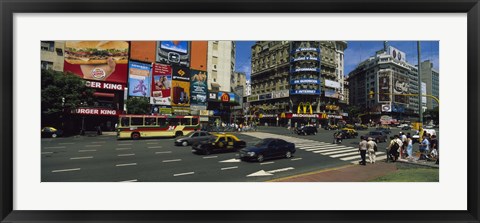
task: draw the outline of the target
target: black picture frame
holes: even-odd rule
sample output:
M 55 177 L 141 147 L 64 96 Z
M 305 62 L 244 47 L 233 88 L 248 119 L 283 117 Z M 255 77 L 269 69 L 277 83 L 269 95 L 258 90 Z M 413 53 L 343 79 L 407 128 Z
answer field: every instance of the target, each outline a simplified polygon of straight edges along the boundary
M 479 18 L 480 6 L 478 0 L 420 0 L 416 1 L 386 0 L 382 1 L 374 0 L 304 0 L 300 1 L 288 0 L 268 0 L 248 1 L 234 0 L 230 1 L 212 0 L 145 0 L 137 2 L 132 0 L 67 1 L 63 0 L 0 0 L 2 24 L 0 29 L 2 57 L 0 63 L 2 73 L 0 77 L 1 89 L 1 118 L 0 123 L 1 129 L 0 140 L 1 144 L 0 187 L 0 222 L 103 222 L 189 222 L 338 222 L 361 222 L 384 221 L 409 222 L 479 222 L 479 177 L 478 128 L 480 124 L 478 119 L 479 77 Z M 13 13 L 82 13 L 80 12 L 103 13 L 140 13 L 166 12 L 183 13 L 191 12 L 234 13 L 276 13 L 280 12 L 299 13 L 315 12 L 332 13 L 467 13 L 468 27 L 468 128 L 466 132 L 468 138 L 468 202 L 466 211 L 23 211 L 13 210 L 13 128 L 13 70 Z

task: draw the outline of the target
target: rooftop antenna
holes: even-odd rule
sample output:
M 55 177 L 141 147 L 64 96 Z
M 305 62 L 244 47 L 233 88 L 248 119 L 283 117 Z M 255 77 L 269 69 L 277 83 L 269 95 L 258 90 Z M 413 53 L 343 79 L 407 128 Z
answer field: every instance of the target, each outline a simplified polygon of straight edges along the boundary
M 388 45 L 388 41 L 384 41 L 384 51 L 387 52 Z

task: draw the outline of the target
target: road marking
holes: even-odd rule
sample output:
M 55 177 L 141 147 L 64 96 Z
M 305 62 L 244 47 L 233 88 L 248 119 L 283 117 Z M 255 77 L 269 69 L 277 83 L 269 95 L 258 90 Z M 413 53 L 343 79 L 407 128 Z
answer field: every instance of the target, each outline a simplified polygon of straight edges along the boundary
M 327 149 L 312 151 L 314 153 L 318 153 L 329 152 L 343 150 L 349 149 L 354 147 L 338 147 L 340 148 L 330 149 L 332 148 Z
M 54 152 L 43 152 L 40 154 L 52 154 Z
M 80 168 L 74 168 L 72 169 L 65 169 L 57 170 L 53 170 L 52 173 L 61 172 L 76 171 L 80 170 Z
M 203 157 L 203 159 L 217 158 L 219 156 L 205 156 L 207 157 Z
M 238 166 L 232 166 L 234 167 L 229 167 L 221 168 L 221 170 L 225 170 L 234 169 L 238 168 Z
M 195 173 L 193 172 L 188 172 L 186 173 L 181 173 L 172 175 L 175 177 L 176 176 L 190 175 Z
M 260 163 L 260 165 L 264 165 L 273 164 L 275 162 L 267 162 L 263 163 Z
M 91 159 L 94 157 L 92 156 L 88 156 L 84 157 L 74 157 L 70 158 L 70 160 L 85 159 Z
M 78 152 L 91 152 L 98 151 L 96 149 L 93 149 L 89 150 L 78 150 Z
M 302 160 L 304 158 L 294 158 L 292 159 L 291 160 L 291 161 Z
M 162 146 L 154 146 L 152 147 L 147 147 L 150 148 L 162 148 Z
M 347 156 L 360 154 L 358 151 L 358 150 L 354 152 L 345 153 L 341 154 L 332 155 L 329 157 L 335 158 Z
M 149 144 L 159 144 L 159 142 L 149 142 L 151 143 L 146 143 Z
M 385 154 L 384 156 L 380 156 L 376 157 L 376 161 L 378 161 L 386 159 L 387 157 Z M 362 160 L 360 159 L 353 161 L 350 162 L 353 164 L 357 164 Z M 369 162 L 368 158 L 367 160 L 366 158 L 366 162 Z
M 54 147 L 44 147 L 44 149 L 55 149 L 66 148 L 66 146 L 58 146 Z
M 133 156 L 136 154 L 131 153 L 133 154 L 119 154 L 116 156 Z
M 155 152 L 155 154 L 161 154 L 172 153 L 172 151 L 165 151 L 161 152 Z
M 358 154 L 359 155 L 349 157 L 339 158 L 344 161 L 348 161 L 356 159 L 359 159 L 360 155 Z M 384 152 L 376 152 L 376 155 L 386 154 Z M 381 157 L 377 157 L 378 160 L 382 159 Z M 367 152 L 366 157 L 368 157 L 368 153 Z M 386 156 L 381 156 L 384 157 L 386 158 Z
M 131 148 L 116 148 L 116 150 L 129 150 L 133 148 Z
M 133 180 L 119 181 L 122 182 L 137 182 L 138 180 L 137 179 L 133 179 Z
M 354 148 L 353 149 L 349 149 L 338 151 L 329 152 L 321 151 L 326 153 L 322 153 L 320 154 L 326 155 L 330 155 L 342 153 L 346 152 L 355 151 L 359 149 Z
M 124 164 L 117 164 L 116 167 L 127 166 L 137 165 L 137 163 L 128 163 Z
M 268 171 L 261 170 L 251 174 L 247 175 L 247 177 L 258 176 L 269 176 L 275 174 L 273 173 L 288 171 L 288 170 L 292 170 L 295 168 L 291 167 L 289 167 L 287 168 L 278 169 L 274 170 Z
M 106 141 L 96 141 L 92 142 L 89 142 L 93 144 L 98 143 L 106 143 Z
M 85 145 L 85 147 L 99 147 L 103 145 L 101 145 Z
M 181 159 L 176 159 L 172 160 L 164 160 L 161 162 L 177 162 L 183 160 Z
M 117 144 L 117 146 L 124 146 L 131 145 L 133 144 Z
M 324 146 L 314 147 L 307 149 L 304 150 L 309 151 L 313 151 L 321 149 L 331 149 L 338 148 L 347 147 L 345 146 L 338 146 L 334 145 L 336 146 Z
M 57 143 L 60 145 L 68 145 L 73 144 L 75 143 Z
M 218 161 L 223 163 L 236 162 L 241 162 L 241 160 L 239 159 L 234 159 L 236 158 L 227 160 L 222 161 Z

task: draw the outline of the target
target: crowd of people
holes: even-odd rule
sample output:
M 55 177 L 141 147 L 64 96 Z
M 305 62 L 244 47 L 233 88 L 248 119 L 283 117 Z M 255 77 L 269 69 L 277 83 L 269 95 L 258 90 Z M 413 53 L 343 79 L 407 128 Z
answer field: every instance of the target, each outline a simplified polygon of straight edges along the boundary
M 432 135 L 424 131 L 420 140 L 419 138 L 419 150 L 420 154 L 417 159 L 417 156 L 413 154 L 413 137 L 408 133 L 406 134 L 400 131 L 399 135 L 394 135 L 389 143 L 386 149 L 387 158 L 385 162 L 395 162 L 400 159 L 415 160 L 422 160 L 431 161 L 435 160 L 437 165 L 439 162 L 439 147 L 438 140 L 436 135 Z M 378 147 L 375 141 L 371 138 L 362 136 L 359 145 L 359 150 L 361 158 L 360 165 L 366 165 L 366 155 L 368 151 L 368 154 L 370 163 L 375 163 L 376 159 L 376 152 L 378 151 Z

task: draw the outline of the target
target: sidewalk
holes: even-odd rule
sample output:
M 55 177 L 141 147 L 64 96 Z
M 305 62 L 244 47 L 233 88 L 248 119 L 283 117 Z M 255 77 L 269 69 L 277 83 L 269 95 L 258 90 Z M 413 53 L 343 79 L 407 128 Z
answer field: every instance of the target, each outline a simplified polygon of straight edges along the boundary
M 366 166 L 358 165 L 349 165 L 336 168 L 330 169 L 289 177 L 272 180 L 271 182 L 362 182 L 369 181 L 397 170 L 396 163 L 386 163 L 381 161 L 374 164 L 369 164 L 368 162 Z

